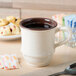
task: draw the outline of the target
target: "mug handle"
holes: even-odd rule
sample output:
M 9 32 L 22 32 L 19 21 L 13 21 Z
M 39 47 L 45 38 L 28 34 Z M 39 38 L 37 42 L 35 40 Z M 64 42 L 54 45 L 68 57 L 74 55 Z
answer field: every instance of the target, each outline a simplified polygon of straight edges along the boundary
M 56 33 L 60 31 L 64 31 L 68 32 L 68 35 L 66 39 L 57 43 L 55 43 L 55 48 L 64 44 L 68 42 L 72 37 L 72 30 L 71 32 L 70 28 L 66 27 L 57 27 L 56 30 L 55 34 Z

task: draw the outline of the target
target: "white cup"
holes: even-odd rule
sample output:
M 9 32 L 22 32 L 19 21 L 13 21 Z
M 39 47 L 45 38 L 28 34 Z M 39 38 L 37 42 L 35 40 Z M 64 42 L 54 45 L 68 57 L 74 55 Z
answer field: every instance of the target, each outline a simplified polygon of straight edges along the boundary
M 21 30 L 22 41 L 21 50 L 24 57 L 27 63 L 31 64 L 29 65 L 38 66 L 45 66 L 49 64 L 53 54 L 54 54 L 55 50 L 55 48 L 61 45 L 66 43 L 66 42 L 70 40 L 71 36 L 71 30 L 70 32 L 69 28 L 65 27 L 57 27 L 57 23 L 51 19 L 45 18 L 27 18 L 29 19 L 25 19 L 20 22 L 20 26 Z M 64 31 L 68 32 L 68 37 L 67 39 L 62 41 L 58 43 L 55 43 L 55 33 L 59 31 Z M 50 26 L 52 26 L 52 28 L 41 28 L 43 29 L 39 28 L 28 28 L 27 25 L 29 26 L 33 23 L 37 24 L 40 23 L 48 25 L 47 24 Z

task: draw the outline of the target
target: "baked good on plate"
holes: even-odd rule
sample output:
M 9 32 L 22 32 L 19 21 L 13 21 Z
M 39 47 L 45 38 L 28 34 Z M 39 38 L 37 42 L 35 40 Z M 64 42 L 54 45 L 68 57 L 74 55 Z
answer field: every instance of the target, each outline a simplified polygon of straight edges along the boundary
M 11 25 L 10 28 L 12 35 L 16 35 L 20 34 L 20 28 L 19 27 L 15 25 Z
M 2 26 L 4 27 L 0 27 L 0 36 L 4 36 L 11 35 L 11 32 L 10 27 L 6 26 Z
M 5 36 L 8 35 L 6 36 L 11 35 L 19 35 L 21 31 L 20 32 L 19 22 L 20 24 L 20 19 L 13 16 L 9 16 L 4 19 L 0 19 L 0 36 Z
M 0 26 L 6 26 L 9 22 L 5 19 L 0 19 Z

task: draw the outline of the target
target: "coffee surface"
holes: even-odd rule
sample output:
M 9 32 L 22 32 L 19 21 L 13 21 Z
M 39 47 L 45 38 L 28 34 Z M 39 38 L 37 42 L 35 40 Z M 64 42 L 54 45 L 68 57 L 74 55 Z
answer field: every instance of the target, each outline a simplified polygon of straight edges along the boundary
M 20 22 L 20 26 L 23 28 L 26 28 L 32 30 L 40 30 L 38 31 L 43 30 L 47 30 L 55 28 L 57 25 L 57 24 L 54 20 L 46 18 L 27 18 L 29 19 L 25 19 Z
M 43 30 L 52 28 L 54 27 L 49 24 L 45 23 L 46 24 L 38 23 L 30 23 L 22 25 L 27 28 L 40 30 L 42 29 Z

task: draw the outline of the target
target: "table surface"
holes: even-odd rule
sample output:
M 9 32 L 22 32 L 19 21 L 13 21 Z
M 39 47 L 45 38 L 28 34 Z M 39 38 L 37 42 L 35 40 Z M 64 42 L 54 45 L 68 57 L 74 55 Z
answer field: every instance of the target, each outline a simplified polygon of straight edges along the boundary
M 0 55 L 7 54 L 17 54 L 18 57 L 20 61 L 20 68 L 15 70 L 6 70 L 0 69 L 0 76 L 19 76 L 36 70 L 42 69 L 42 67 L 40 68 L 30 66 L 26 64 L 26 60 L 25 62 L 24 59 L 20 51 L 21 45 L 21 40 L 16 40 L 14 41 L 0 41 Z M 76 59 L 76 48 L 71 48 L 65 45 L 64 45 L 62 46 L 61 46 L 55 49 L 55 52 L 53 56 L 49 66 L 51 67 L 52 66 L 61 65 L 59 64 L 67 63 L 71 61 L 75 61 Z

